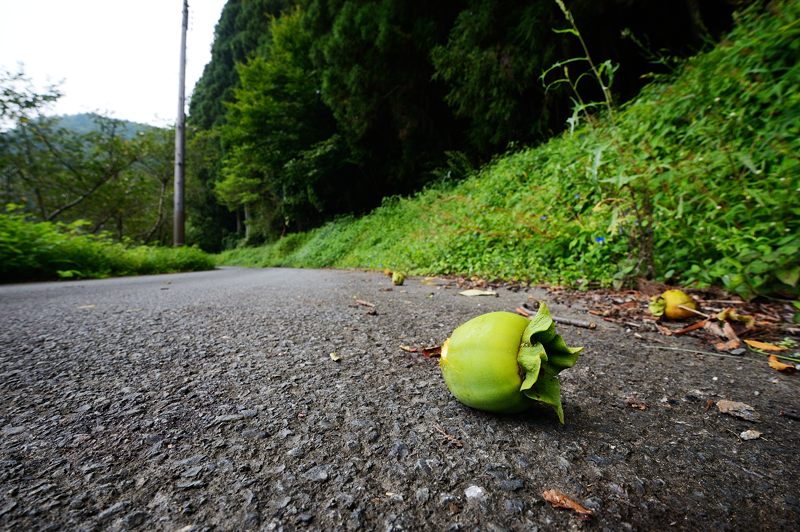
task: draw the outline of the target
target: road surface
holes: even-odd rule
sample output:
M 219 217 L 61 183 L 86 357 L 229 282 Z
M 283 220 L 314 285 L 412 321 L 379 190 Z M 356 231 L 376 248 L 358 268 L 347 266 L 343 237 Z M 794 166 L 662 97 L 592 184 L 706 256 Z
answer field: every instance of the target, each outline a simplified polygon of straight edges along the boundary
M 645 347 L 650 345 L 692 347 L 690 339 L 639 337 L 602 321 L 596 330 L 558 326 L 569 344 L 587 346 L 577 366 L 562 373 L 565 426 L 546 408 L 515 417 L 490 415 L 466 408 L 452 398 L 443 383 L 436 360 L 403 351 L 400 346 L 439 345 L 459 323 L 485 311 L 513 309 L 530 298 L 547 299 L 546 292 L 499 290 L 499 297 L 465 297 L 442 281 L 413 278 L 397 288 L 384 275 L 354 271 L 231 268 L 209 272 L 103 280 L 0 286 L 0 529 L 281 530 L 418 530 L 711 529 L 715 530 L 796 529 L 800 520 L 798 377 L 775 372 L 754 356 L 723 358 Z M 543 499 L 545 490 L 559 490 L 594 513 L 588 519 L 571 510 L 557 509 Z M 755 423 L 720 413 L 714 403 L 723 399 L 748 403 L 761 419 Z M 554 314 L 586 320 L 591 318 L 578 305 L 551 305 Z M 746 441 L 739 435 L 752 428 L 763 435 Z

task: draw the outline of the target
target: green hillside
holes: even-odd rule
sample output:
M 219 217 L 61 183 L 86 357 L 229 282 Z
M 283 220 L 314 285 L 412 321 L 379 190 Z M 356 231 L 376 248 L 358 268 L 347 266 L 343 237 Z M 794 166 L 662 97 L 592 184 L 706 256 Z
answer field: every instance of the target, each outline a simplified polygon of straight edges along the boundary
M 739 17 L 737 28 L 713 50 L 686 61 L 670 77 L 651 84 L 635 100 L 599 120 L 586 123 L 584 114 L 575 129 L 538 147 L 507 154 L 460 183 L 442 181 L 413 196 L 386 198 L 382 206 L 363 218 L 344 217 L 309 232 L 290 235 L 262 248 L 243 248 L 222 253 L 220 262 L 231 265 L 392 268 L 416 274 L 459 274 L 587 286 L 591 284 L 610 285 L 642 275 L 685 285 L 719 285 L 747 297 L 760 293 L 796 295 L 800 270 L 800 118 L 800 1 L 774 3 L 772 12 L 760 17 L 750 11 Z
M 55 117 L 57 127 L 63 128 L 79 134 L 85 134 L 100 131 L 100 123 L 97 119 L 101 119 L 100 115 L 93 113 L 79 113 L 70 115 L 62 115 Z M 154 129 L 155 127 L 143 124 L 120 119 L 117 123 L 120 130 L 120 136 L 126 139 L 132 139 L 138 134 Z

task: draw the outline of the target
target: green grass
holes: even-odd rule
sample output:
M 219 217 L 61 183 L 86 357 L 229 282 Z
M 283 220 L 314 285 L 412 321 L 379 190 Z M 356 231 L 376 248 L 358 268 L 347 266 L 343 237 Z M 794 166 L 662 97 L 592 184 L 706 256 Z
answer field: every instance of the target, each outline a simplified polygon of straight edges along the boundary
M 686 61 L 671 77 L 650 84 L 637 99 L 617 110 L 614 120 L 593 121 L 539 146 L 503 156 L 458 184 L 439 183 L 410 198 L 389 198 L 368 216 L 342 218 L 307 233 L 291 235 L 264 247 L 229 250 L 217 258 L 223 264 L 266 266 L 391 268 L 415 274 L 457 274 L 573 285 L 619 285 L 650 269 L 658 280 L 692 286 L 718 285 L 748 298 L 761 293 L 797 296 L 800 273 L 800 71 L 800 0 L 773 3 L 775 12 L 761 17 L 754 9 L 741 15 L 737 27 L 717 48 Z
M 24 215 L 13 212 L 0 215 L 0 280 L 7 282 L 37 280 L 83 278 L 101 278 L 115 276 L 149 274 L 214 269 L 214 261 L 212 257 L 194 247 L 174 248 L 164 248 L 144 246 L 127 246 L 103 237 L 82 233 L 82 222 L 67 225 L 47 222 L 35 222 L 27 220 Z

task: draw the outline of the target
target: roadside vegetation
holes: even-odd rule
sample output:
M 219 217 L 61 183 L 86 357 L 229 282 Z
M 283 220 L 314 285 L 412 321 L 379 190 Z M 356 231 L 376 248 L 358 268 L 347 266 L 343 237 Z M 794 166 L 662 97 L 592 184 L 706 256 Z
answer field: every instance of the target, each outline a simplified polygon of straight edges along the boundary
M 129 245 L 114 241 L 107 235 L 95 235 L 84 231 L 88 222 L 79 221 L 68 224 L 62 223 L 29 221 L 22 213 L 12 211 L 0 214 L 0 282 L 87 278 L 101 278 L 115 276 L 149 274 L 213 269 L 214 263 L 211 256 L 194 247 L 171 248 L 139 245 Z
M 582 103 L 578 92 L 569 131 L 539 146 L 499 156 L 463 181 L 448 181 L 447 174 L 412 197 L 386 197 L 380 207 L 363 217 L 341 217 L 309 232 L 290 234 L 266 246 L 229 250 L 218 256 L 223 265 L 389 268 L 415 274 L 456 274 L 580 286 L 623 286 L 640 275 L 687 286 L 717 285 L 747 298 L 761 294 L 797 297 L 800 274 L 800 70 L 800 1 L 774 2 L 766 14 L 753 8 L 739 15 L 735 29 L 717 47 L 683 62 L 668 76 L 659 77 L 634 100 L 618 108 L 608 99 L 596 105 Z M 568 69 L 558 68 L 553 74 L 562 84 L 573 85 Z M 607 64 L 594 81 L 609 82 L 613 69 Z M 587 112 L 594 108 L 608 108 L 594 115 Z

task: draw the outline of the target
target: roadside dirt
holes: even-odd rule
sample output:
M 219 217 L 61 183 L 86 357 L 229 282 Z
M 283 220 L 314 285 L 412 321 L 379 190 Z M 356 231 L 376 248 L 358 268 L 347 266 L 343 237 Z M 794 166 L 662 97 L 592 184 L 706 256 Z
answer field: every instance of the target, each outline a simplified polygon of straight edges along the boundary
M 629 315 L 612 324 L 596 314 L 598 300 L 562 292 L 499 287 L 497 296 L 465 297 L 453 281 L 413 278 L 397 288 L 382 274 L 347 271 L 225 269 L 213 272 L 111 280 L 2 286 L 0 295 L 0 529 L 276 530 L 313 529 L 333 530 L 663 530 L 795 530 L 800 522 L 798 483 L 800 436 L 798 375 L 770 369 L 765 356 L 747 349 L 738 355 L 716 352 L 705 336 L 666 336 Z M 557 327 L 569 344 L 586 346 L 578 365 L 561 373 L 565 426 L 546 407 L 518 417 L 490 415 L 461 406 L 446 390 L 436 360 L 401 348 L 438 346 L 457 325 L 482 312 L 513 309 L 545 300 L 557 317 L 596 324 L 595 330 L 563 324 Z M 592 513 L 554 507 L 550 489 Z

